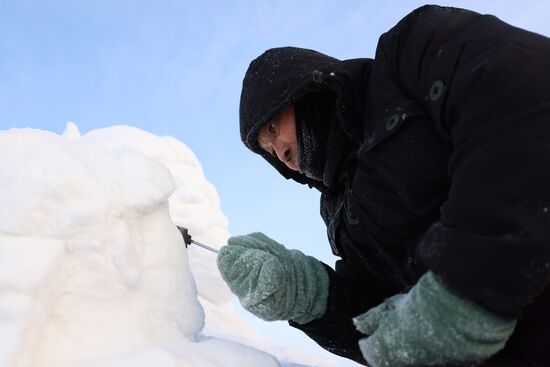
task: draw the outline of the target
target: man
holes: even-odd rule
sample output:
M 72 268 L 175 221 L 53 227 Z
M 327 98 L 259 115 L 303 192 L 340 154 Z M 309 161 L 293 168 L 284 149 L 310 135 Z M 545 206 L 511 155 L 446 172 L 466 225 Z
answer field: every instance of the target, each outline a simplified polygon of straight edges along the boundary
M 508 25 L 496 18 L 461 9 L 427 6 L 415 10 L 380 38 L 375 59 L 338 60 L 312 50 L 287 47 L 268 50 L 251 63 L 244 80 L 240 108 L 241 139 L 248 148 L 261 155 L 285 177 L 321 190 L 321 210 L 333 252 L 341 258 L 333 269 L 296 250 L 289 250 L 261 233 L 235 237 L 220 252 L 217 263 L 226 282 L 247 309 L 265 320 L 286 320 L 332 352 L 372 366 L 549 366 L 550 362 L 550 186 L 550 39 Z

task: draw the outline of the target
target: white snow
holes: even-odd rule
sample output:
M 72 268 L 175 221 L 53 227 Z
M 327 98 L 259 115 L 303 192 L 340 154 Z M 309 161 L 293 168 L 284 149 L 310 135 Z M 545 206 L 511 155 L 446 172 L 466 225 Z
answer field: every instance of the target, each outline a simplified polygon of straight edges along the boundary
M 308 364 L 318 366 L 336 366 L 334 362 L 279 345 L 258 334 L 233 308 L 234 299 L 217 271 L 214 254 L 198 248 L 186 248 L 175 224 L 187 227 L 194 239 L 219 248 L 229 237 L 227 219 L 221 211 L 216 190 L 205 178 L 197 158 L 186 145 L 170 137 L 159 137 L 130 126 L 118 126 L 91 131 L 82 136 L 75 123 L 68 123 L 63 136 L 46 131 L 23 129 L 0 130 L 0 253 L 0 366 L 13 367 L 75 366 L 82 367 L 145 366 L 179 367 L 240 366 L 279 366 L 282 360 L 287 367 Z

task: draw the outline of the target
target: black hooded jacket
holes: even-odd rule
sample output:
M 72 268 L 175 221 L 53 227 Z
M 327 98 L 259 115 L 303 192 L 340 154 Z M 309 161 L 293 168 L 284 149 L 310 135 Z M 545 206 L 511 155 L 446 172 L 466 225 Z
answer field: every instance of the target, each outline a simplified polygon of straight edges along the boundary
M 499 367 L 498 360 L 512 361 L 514 366 L 546 366 L 550 365 L 550 192 L 550 39 L 511 26 L 495 18 L 460 9 L 425 6 L 411 13 L 380 38 L 375 58 L 341 61 L 314 51 L 289 47 L 269 50 L 252 62 L 244 79 L 240 111 L 241 137 L 246 146 L 261 155 L 285 177 L 321 190 L 321 214 L 327 226 L 328 237 L 334 254 L 340 257 L 334 270 L 327 266 L 330 276 L 330 291 L 327 312 L 323 318 L 304 325 L 290 324 L 302 330 L 326 349 L 364 364 L 357 343 L 363 336 L 353 328 L 351 319 L 395 294 L 408 291 L 428 269 L 438 274 L 450 287 L 465 297 L 502 316 L 520 318 L 516 330 L 504 350 L 483 365 Z M 292 170 L 260 149 L 257 144 L 258 131 L 271 117 L 305 93 L 320 90 L 334 91 L 337 121 L 357 148 L 352 150 L 336 184 L 329 187 Z

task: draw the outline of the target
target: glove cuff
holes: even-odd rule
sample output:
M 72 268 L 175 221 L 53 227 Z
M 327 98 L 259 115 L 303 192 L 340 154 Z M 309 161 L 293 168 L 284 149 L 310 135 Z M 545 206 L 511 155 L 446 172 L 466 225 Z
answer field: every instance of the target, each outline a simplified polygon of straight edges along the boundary
M 303 292 L 305 295 L 303 304 L 296 304 L 294 312 L 292 314 L 291 320 L 301 325 L 306 324 L 312 321 L 323 317 L 326 312 L 329 292 L 329 275 L 323 263 L 313 257 L 305 255 L 299 251 L 295 250 L 291 250 L 293 257 L 295 267 L 297 267 L 297 271 L 304 275 L 297 292 Z M 296 298 L 301 300 L 301 297 Z
M 433 313 L 436 309 L 440 315 L 452 318 L 457 331 L 474 343 L 479 343 L 483 341 L 486 344 L 491 345 L 496 349 L 500 349 L 513 332 L 516 323 L 516 319 L 505 318 L 493 313 L 474 302 L 464 298 L 453 290 L 447 287 L 441 279 L 430 271 L 421 278 L 411 295 L 416 302 L 415 303 L 419 309 L 424 311 L 429 310 Z

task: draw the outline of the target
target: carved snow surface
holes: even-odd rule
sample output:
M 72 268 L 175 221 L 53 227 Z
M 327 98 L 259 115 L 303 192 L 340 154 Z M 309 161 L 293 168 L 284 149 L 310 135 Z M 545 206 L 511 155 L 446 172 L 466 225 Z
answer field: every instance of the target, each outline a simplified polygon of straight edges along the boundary
M 195 239 L 219 247 L 228 239 L 227 220 L 220 209 L 216 190 L 204 177 L 199 162 L 189 148 L 171 137 L 159 137 L 132 127 L 120 126 L 96 130 L 81 136 L 76 125 L 69 123 L 64 136 L 34 129 L 13 129 L 0 132 L 0 290 L 0 366 L 13 367 L 85 366 L 89 367 L 134 366 L 190 367 L 215 366 L 279 366 L 277 359 L 266 353 L 219 336 L 245 341 L 257 340 L 255 346 L 270 346 L 267 342 L 232 309 L 233 298 L 216 269 L 214 254 L 186 248 L 175 224 L 186 226 Z

